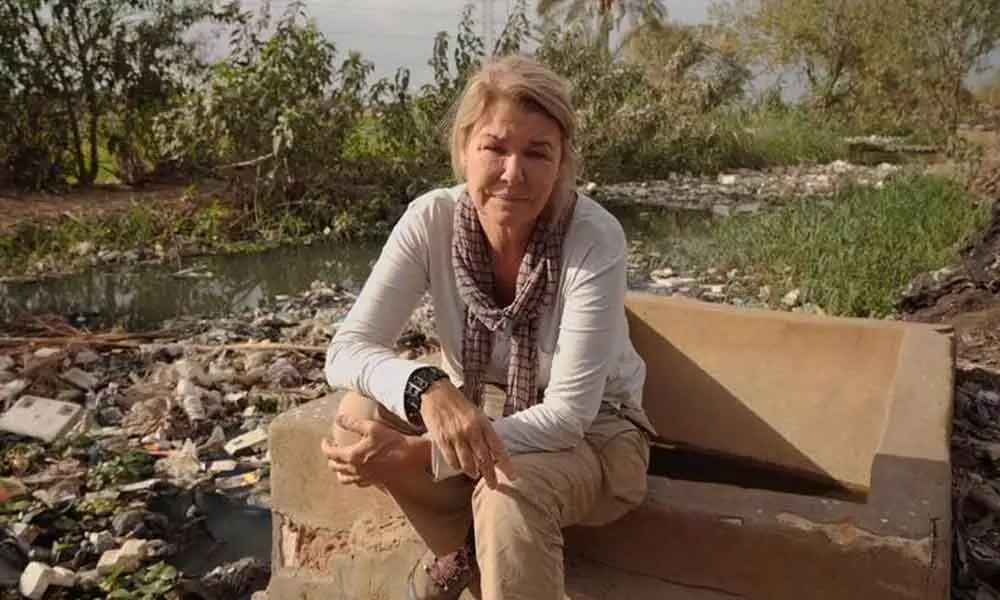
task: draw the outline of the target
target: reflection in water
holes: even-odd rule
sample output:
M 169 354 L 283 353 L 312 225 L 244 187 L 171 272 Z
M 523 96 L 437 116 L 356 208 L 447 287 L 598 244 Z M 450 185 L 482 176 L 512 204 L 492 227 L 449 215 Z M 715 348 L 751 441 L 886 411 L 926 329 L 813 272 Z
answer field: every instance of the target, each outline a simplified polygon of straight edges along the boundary
M 82 311 L 97 311 L 101 318 L 132 328 L 154 327 L 165 319 L 181 316 L 215 316 L 251 310 L 279 295 L 300 293 L 316 280 L 340 284 L 354 291 L 359 290 L 380 250 L 380 243 L 350 244 L 325 242 L 306 246 L 280 248 L 259 253 L 204 257 L 191 260 L 185 267 L 196 267 L 212 272 L 212 278 L 178 278 L 173 275 L 177 268 L 158 265 L 97 269 L 75 276 L 39 282 L 0 284 L 0 319 L 6 320 L 24 313 L 49 313 L 66 314 Z M 655 207 L 609 206 L 623 224 L 630 240 L 642 242 L 647 248 L 659 250 L 676 266 L 683 266 L 699 243 L 707 238 L 712 218 L 704 214 L 689 212 L 673 212 Z
M 349 247 L 339 244 L 315 244 L 308 246 L 279 248 L 261 253 L 203 257 L 191 261 L 187 266 L 213 273 L 212 278 L 178 278 L 173 275 L 176 269 L 158 265 L 142 265 L 129 268 L 94 270 L 75 276 L 32 283 L 0 284 L 0 318 L 9 319 L 23 313 L 50 313 L 65 314 L 81 311 L 98 311 L 100 318 L 120 323 L 129 328 L 150 327 L 168 318 L 197 315 L 215 316 L 250 310 L 280 294 L 294 294 L 306 289 L 316 280 L 342 283 L 350 288 L 358 290 L 380 248 L 373 244 Z

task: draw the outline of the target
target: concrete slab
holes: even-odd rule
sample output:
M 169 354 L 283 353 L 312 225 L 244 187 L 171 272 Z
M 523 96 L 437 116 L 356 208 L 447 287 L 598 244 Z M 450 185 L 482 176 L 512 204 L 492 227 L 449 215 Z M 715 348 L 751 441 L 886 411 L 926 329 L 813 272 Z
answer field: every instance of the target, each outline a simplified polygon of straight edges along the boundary
M 666 443 L 655 448 L 648 498 L 641 508 L 610 526 L 566 530 L 567 580 L 576 598 L 628 598 L 897 599 L 947 599 L 950 561 L 950 471 L 948 443 L 951 409 L 953 346 L 950 334 L 924 325 L 843 319 L 740 308 L 634 293 L 629 298 L 629 320 L 634 343 L 647 362 L 646 406 Z M 336 409 L 336 396 L 304 405 L 281 416 L 270 426 L 275 554 L 269 600 L 312 598 L 392 598 L 422 547 L 403 516 L 382 492 L 341 487 L 327 469 L 317 448 Z M 610 581 L 628 582 L 610 594 Z
M 39 439 L 45 442 L 51 442 L 61 437 L 74 426 L 82 415 L 82 407 L 76 404 L 34 396 L 27 395 L 21 397 L 13 406 L 0 417 L 0 430 Z

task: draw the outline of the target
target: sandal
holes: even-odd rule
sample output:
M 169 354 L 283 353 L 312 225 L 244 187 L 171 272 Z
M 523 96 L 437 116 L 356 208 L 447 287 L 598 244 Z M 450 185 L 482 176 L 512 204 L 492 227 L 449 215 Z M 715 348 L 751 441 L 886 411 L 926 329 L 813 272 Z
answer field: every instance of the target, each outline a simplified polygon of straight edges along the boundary
M 407 600 L 458 600 L 478 575 L 478 567 L 473 553 L 467 548 L 463 548 L 441 557 L 436 557 L 429 551 L 416 563 L 410 573 L 407 583 Z

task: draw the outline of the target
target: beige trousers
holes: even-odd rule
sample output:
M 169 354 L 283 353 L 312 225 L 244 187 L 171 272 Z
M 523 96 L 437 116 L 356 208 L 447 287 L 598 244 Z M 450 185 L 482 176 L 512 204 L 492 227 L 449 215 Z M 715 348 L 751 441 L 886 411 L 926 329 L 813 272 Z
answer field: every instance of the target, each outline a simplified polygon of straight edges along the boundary
M 474 528 L 477 558 L 480 570 L 480 592 L 482 600 L 564 600 L 563 528 L 572 525 L 596 526 L 610 523 L 641 503 L 646 494 L 650 446 L 645 435 L 631 422 L 615 414 L 601 412 L 585 437 L 585 441 L 572 450 L 521 454 L 512 457 L 517 480 L 511 482 L 502 477 L 496 489 L 462 475 L 435 483 L 431 476 L 406 478 L 384 486 L 434 555 L 443 555 L 460 548 L 465 542 L 471 524 Z M 408 435 L 420 434 L 413 427 L 372 400 L 355 393 L 345 394 L 338 412 L 381 421 Z M 357 440 L 356 434 L 337 431 L 337 444 L 350 444 Z

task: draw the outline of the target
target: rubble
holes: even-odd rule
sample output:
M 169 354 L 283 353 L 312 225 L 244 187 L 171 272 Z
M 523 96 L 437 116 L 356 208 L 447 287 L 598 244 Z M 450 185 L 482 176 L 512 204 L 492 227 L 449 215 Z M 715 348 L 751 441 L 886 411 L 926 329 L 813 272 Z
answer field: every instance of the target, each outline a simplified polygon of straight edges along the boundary
M 1000 518 L 1000 373 L 980 368 L 960 368 L 958 372 L 955 400 L 954 427 L 951 446 L 953 466 L 953 504 L 955 540 L 953 597 L 957 600 L 976 600 L 1000 597 L 1000 529 L 996 526 Z
M 766 170 L 743 169 L 711 176 L 700 176 L 673 174 L 669 179 L 604 185 L 588 184 L 585 188 L 588 194 L 600 201 L 647 204 L 685 210 L 708 212 L 721 216 L 745 213 L 756 213 L 779 204 L 786 199 L 811 197 L 823 200 L 830 198 L 841 187 L 852 184 L 880 188 L 903 170 L 899 165 L 884 163 L 874 166 L 853 164 L 840 159 L 828 164 L 780 167 Z
M 269 545 L 269 456 L 267 450 L 267 425 L 278 412 L 328 393 L 323 371 L 324 350 L 354 297 L 337 286 L 317 283 L 299 297 L 279 299 L 270 309 L 218 319 L 185 318 L 166 323 L 153 332 L 83 331 L 59 322 L 5 323 L 0 340 L 0 464 L 0 599 L 8 589 L 30 598 L 102 598 L 116 590 L 143 591 L 135 597 L 154 598 L 184 589 L 190 597 L 247 599 L 266 585 L 269 575 L 268 548 L 252 549 L 240 536 L 261 534 Z M 414 356 L 436 348 L 425 306 L 398 339 L 399 354 Z M 222 555 L 211 549 L 227 538 L 236 539 Z M 191 575 L 184 568 L 206 571 Z

